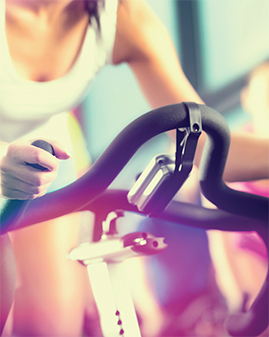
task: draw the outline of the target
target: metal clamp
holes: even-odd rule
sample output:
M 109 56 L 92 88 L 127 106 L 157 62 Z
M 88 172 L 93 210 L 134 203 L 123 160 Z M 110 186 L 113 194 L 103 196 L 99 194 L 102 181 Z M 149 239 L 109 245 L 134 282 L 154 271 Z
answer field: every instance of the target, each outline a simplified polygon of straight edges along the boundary
M 188 113 L 189 119 L 189 125 L 185 127 L 177 129 L 176 148 L 175 156 L 167 155 L 164 154 L 154 157 L 146 169 L 141 175 L 129 193 L 128 198 L 129 202 L 136 205 L 139 210 L 149 215 L 162 212 L 170 202 L 189 176 L 193 166 L 194 158 L 198 140 L 202 131 L 201 114 L 199 107 L 196 103 L 188 102 L 184 104 Z

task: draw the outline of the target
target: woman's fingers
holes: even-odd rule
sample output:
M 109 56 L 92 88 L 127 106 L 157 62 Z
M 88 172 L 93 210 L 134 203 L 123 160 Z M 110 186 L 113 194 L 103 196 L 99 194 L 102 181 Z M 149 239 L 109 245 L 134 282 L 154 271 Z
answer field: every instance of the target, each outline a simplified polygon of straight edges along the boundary
M 56 158 L 63 160 L 69 159 L 70 157 L 70 156 L 64 148 L 63 145 L 56 141 L 52 140 L 47 140 L 52 146 L 53 147 Z
M 24 200 L 34 199 L 41 196 L 45 195 L 47 190 L 45 190 L 41 193 L 37 194 L 29 194 L 22 191 L 16 190 L 17 189 L 12 189 L 3 185 L 2 186 L 2 195 L 9 199 Z
M 46 151 L 40 148 L 33 146 L 29 144 L 25 145 L 10 144 L 8 148 L 6 157 L 10 160 L 15 164 L 14 170 L 15 172 L 16 168 L 27 163 L 32 164 L 37 164 L 42 166 L 46 168 L 50 171 L 58 170 L 58 160 L 52 155 Z
M 25 163 L 19 165 L 15 167 L 16 166 L 5 165 L 5 162 L 1 169 L 1 178 L 2 182 L 6 182 L 11 183 L 12 179 L 15 179 L 14 184 L 16 181 L 16 179 L 20 180 L 26 183 L 36 186 L 40 186 L 48 184 L 52 182 L 57 176 L 57 169 L 52 171 L 41 171 L 37 169 L 33 168 Z
M 46 183 L 36 183 L 36 184 L 23 181 L 7 174 L 3 174 L 5 175 L 2 175 L 2 190 L 5 189 L 10 189 L 20 191 L 30 195 L 36 195 L 43 194 L 43 192 L 47 190 L 50 185 L 51 179 Z M 35 180 L 38 181 L 38 179 Z

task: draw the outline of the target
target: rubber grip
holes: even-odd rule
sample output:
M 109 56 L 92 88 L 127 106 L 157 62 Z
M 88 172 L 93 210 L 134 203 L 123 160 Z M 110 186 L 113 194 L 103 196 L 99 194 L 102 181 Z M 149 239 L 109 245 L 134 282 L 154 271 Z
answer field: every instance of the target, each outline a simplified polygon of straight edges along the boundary
M 55 155 L 54 149 L 53 149 L 52 145 L 47 142 L 43 140 L 37 140 L 30 144 L 36 147 L 40 148 L 48 152 L 53 155 Z M 41 171 L 43 171 L 47 170 L 46 168 L 38 164 L 25 163 L 28 165 L 32 167 Z

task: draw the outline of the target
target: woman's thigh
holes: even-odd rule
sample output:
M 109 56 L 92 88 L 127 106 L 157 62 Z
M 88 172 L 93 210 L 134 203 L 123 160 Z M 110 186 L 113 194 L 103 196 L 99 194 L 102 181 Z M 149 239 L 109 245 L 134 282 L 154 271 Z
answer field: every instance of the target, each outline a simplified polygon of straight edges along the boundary
M 78 242 L 80 223 L 80 214 L 77 213 L 32 226 L 12 233 L 11 235 L 15 252 L 17 272 L 17 287 L 14 306 L 14 335 L 41 336 L 70 336 L 74 337 L 81 334 L 85 308 L 91 298 L 90 289 L 86 268 L 76 262 L 70 261 L 66 258 L 68 253 Z M 57 179 L 50 186 L 48 193 L 63 187 L 76 180 L 78 169 L 81 170 L 81 165 L 88 166 L 89 158 L 82 133 L 76 121 L 70 114 L 69 129 L 73 150 L 72 158 L 65 161 L 59 161 L 59 167 Z M 81 153 L 84 159 L 83 163 L 77 159 L 76 153 Z
M 14 318 L 13 322 L 15 335 L 34 336 L 77 336 L 81 334 L 84 314 L 87 298 L 87 290 L 88 282 L 86 268 L 78 263 L 67 259 L 68 252 L 78 244 L 80 221 L 80 214 L 76 213 L 38 224 L 10 233 L 15 253 L 17 273 L 17 287 L 15 295 L 14 312 Z M 49 192 L 60 188 L 76 179 L 75 163 L 70 160 L 60 162 L 58 176 L 51 186 Z
M 4 327 L 12 305 L 14 296 L 16 275 L 14 254 L 11 242 L 8 235 L 6 234 L 0 236 L 0 335 L 2 332 Z
M 67 255 L 70 250 L 77 245 L 79 221 L 79 214 L 73 214 L 18 231 L 12 234 L 12 238 L 16 259 L 18 283 L 15 295 L 14 312 L 14 331 L 15 335 L 33 336 L 77 336 L 81 334 L 84 314 L 88 297 L 88 293 L 87 289 L 88 283 L 86 269 L 78 263 L 67 259 Z

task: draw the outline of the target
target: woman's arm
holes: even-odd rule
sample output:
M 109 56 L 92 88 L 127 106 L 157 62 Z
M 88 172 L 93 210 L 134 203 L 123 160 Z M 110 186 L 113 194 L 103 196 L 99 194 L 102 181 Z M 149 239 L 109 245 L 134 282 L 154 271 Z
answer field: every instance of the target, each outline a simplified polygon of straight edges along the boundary
M 181 67 L 177 54 L 170 36 L 165 26 L 159 20 L 143 0 L 125 0 L 119 3 L 117 30 L 113 59 L 115 64 L 126 62 L 130 65 L 145 96 L 153 108 L 175 103 L 188 99 L 200 103 L 204 103 L 191 85 L 185 76 Z
M 167 30 L 143 0 L 125 0 L 119 3 L 118 16 L 117 31 L 113 56 L 113 60 L 115 64 L 126 62 L 130 65 L 145 96 L 153 108 L 184 101 L 193 101 L 200 104 L 204 103 L 191 85 L 185 75 L 182 69 L 174 46 Z M 232 138 L 230 152 L 225 170 L 224 179 L 228 181 L 249 180 L 261 179 L 269 177 L 269 139 L 260 139 L 257 137 L 233 133 Z M 196 161 L 198 165 L 205 138 L 204 133 L 199 142 Z
M 261 138 L 257 136 L 246 133 L 236 133 L 234 132 L 232 133 L 230 150 L 228 156 L 226 167 L 224 174 L 224 179 L 229 182 L 238 181 L 247 181 L 252 180 L 265 179 L 269 178 L 269 139 Z

